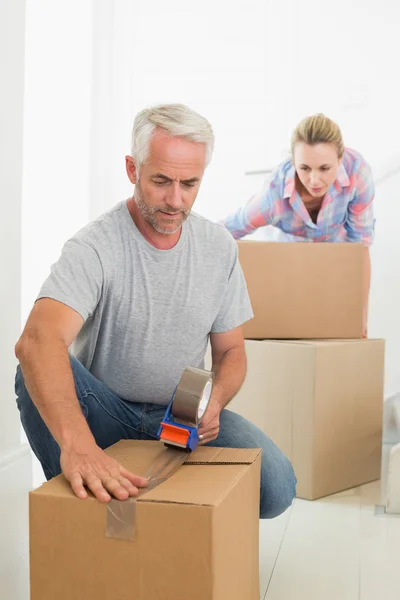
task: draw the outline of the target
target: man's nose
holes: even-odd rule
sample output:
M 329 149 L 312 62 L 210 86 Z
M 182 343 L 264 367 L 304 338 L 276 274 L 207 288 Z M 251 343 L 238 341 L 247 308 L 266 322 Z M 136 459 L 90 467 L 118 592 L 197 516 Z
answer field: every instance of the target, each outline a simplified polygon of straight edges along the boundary
M 174 209 L 177 210 L 181 209 L 183 204 L 182 199 L 182 192 L 180 186 L 178 182 L 173 182 L 168 191 L 167 199 L 166 199 L 169 206 Z

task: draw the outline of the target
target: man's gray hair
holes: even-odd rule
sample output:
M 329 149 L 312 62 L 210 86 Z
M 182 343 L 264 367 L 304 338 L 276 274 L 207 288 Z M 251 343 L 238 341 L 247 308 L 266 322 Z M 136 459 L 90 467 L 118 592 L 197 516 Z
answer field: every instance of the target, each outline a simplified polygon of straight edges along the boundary
M 151 138 L 154 132 L 158 128 L 163 130 L 169 135 L 173 137 L 182 137 L 190 141 L 206 144 L 206 166 L 211 161 L 214 144 L 214 136 L 211 125 L 204 117 L 182 104 L 167 104 L 152 107 L 142 110 L 135 118 L 132 135 L 132 156 L 138 168 L 146 161 L 149 155 Z

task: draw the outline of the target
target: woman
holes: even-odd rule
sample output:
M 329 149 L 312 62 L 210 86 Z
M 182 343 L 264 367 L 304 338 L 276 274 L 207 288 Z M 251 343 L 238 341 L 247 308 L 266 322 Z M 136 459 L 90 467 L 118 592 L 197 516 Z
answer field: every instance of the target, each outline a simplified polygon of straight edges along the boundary
M 239 239 L 262 226 L 273 225 L 296 241 L 325 242 L 361 242 L 365 245 L 366 278 L 364 294 L 364 332 L 366 336 L 367 309 L 370 280 L 370 264 L 369 247 L 373 242 L 374 224 L 373 209 L 374 187 L 370 168 L 359 153 L 344 146 L 340 129 L 334 122 L 320 113 L 302 120 L 293 133 L 290 158 L 281 163 L 261 192 L 223 222 L 235 238 Z

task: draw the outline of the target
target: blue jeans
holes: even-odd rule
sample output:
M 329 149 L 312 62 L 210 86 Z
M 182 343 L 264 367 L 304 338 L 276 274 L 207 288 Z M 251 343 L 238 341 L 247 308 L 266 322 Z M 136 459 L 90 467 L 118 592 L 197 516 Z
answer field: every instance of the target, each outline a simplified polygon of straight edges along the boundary
M 122 439 L 155 440 L 160 422 L 167 407 L 158 405 L 125 401 L 118 397 L 96 378 L 76 359 L 72 357 L 71 361 L 77 396 L 83 413 L 98 445 L 103 449 L 108 447 Z M 247 448 L 262 448 L 260 504 L 260 518 L 273 518 L 284 512 L 292 504 L 296 491 L 296 479 L 290 462 L 271 440 L 262 431 L 239 415 L 224 409 L 221 413 L 218 439 L 208 443 L 209 446 Z M 60 448 L 45 424 L 28 394 L 20 368 L 18 366 L 16 375 L 15 388 L 22 423 L 33 451 L 41 463 L 47 480 L 60 474 Z

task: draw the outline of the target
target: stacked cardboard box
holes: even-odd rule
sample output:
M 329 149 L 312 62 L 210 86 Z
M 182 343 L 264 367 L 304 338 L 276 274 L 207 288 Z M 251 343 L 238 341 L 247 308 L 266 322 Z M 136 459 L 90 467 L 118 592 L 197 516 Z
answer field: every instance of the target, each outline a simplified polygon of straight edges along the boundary
M 243 387 L 229 407 L 261 427 L 291 459 L 298 479 L 298 497 L 314 499 L 380 478 L 383 397 L 384 341 L 362 339 L 363 325 L 364 251 L 361 244 L 304 244 L 239 241 L 239 257 L 245 276 L 255 316 L 244 327 L 248 360 L 248 373 Z
M 238 243 L 239 249 L 239 258 L 243 269 L 254 312 L 254 318 L 243 326 L 246 339 L 328 339 L 343 338 L 356 339 L 362 337 L 363 331 L 364 247 L 360 244 L 345 243 L 341 244 L 326 243 L 320 244 L 243 241 Z

